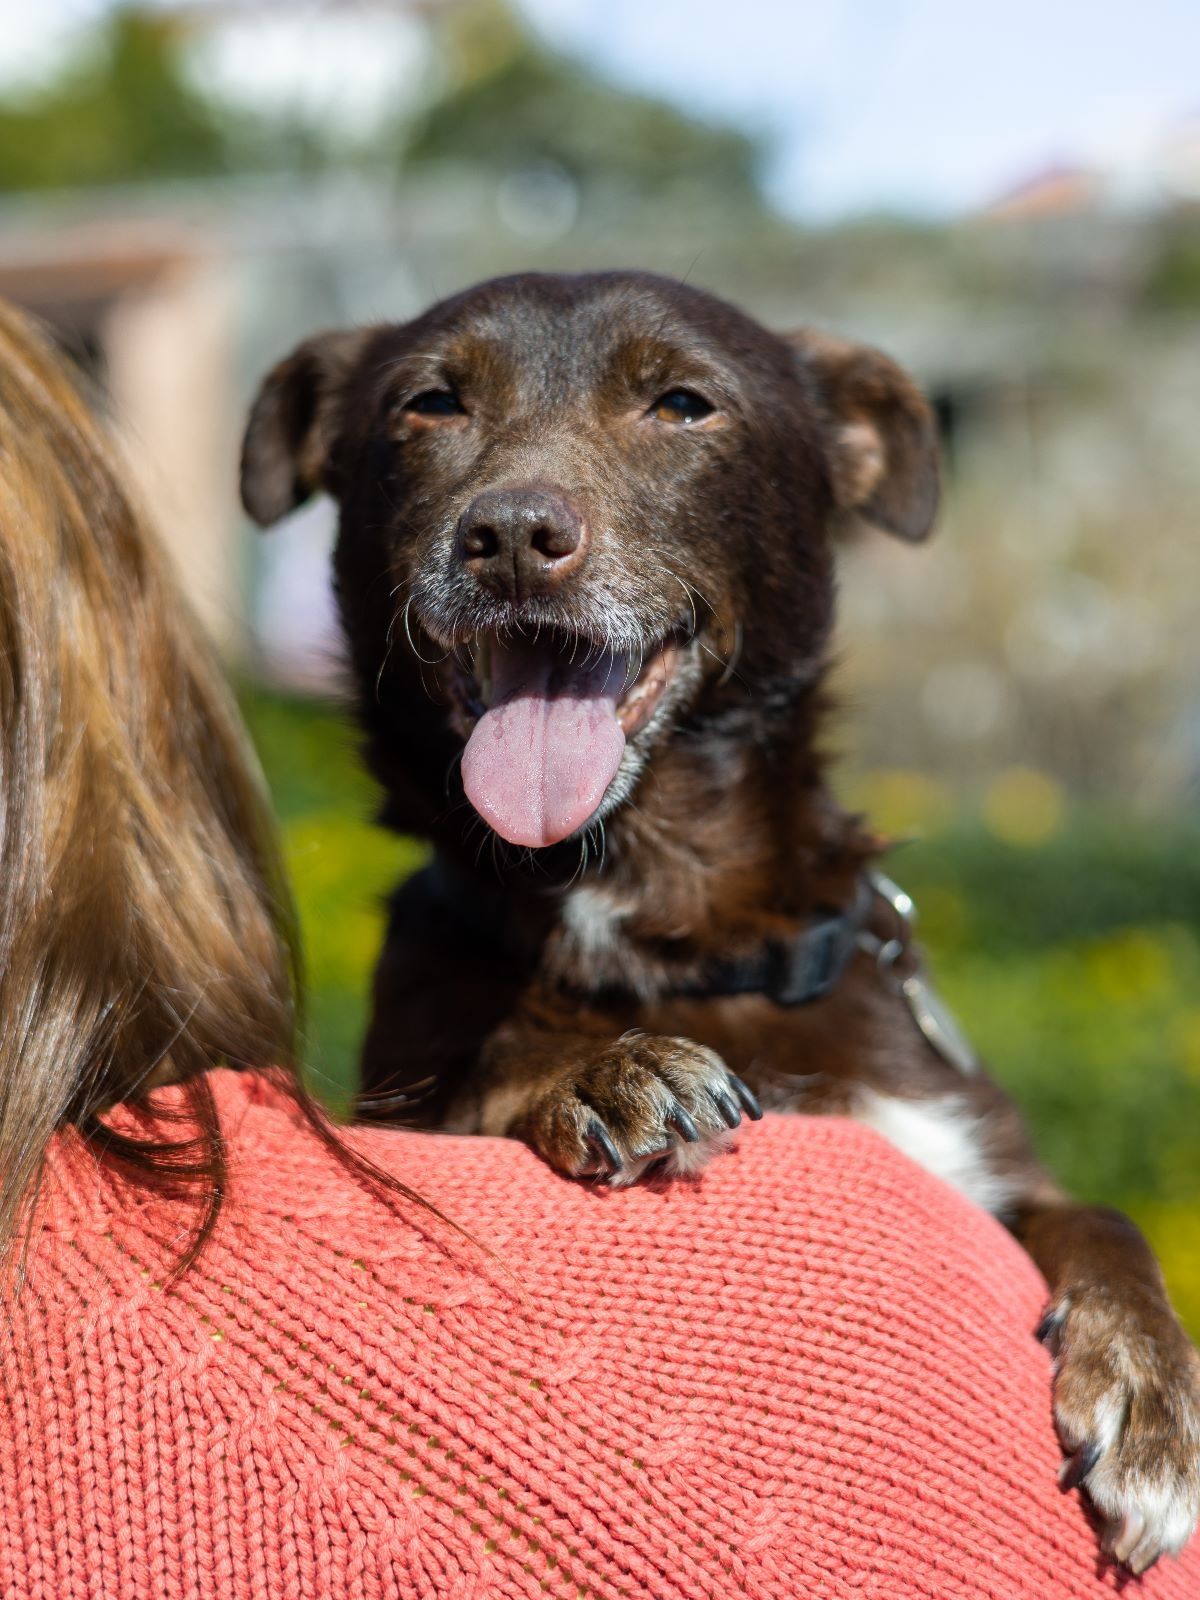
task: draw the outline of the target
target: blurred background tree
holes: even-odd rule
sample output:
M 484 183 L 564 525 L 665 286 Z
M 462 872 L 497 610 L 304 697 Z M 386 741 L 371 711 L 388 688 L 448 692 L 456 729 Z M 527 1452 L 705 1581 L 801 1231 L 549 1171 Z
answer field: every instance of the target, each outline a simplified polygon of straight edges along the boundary
M 219 111 L 190 82 L 182 63 L 183 23 L 171 14 L 120 8 L 94 32 L 83 37 L 50 81 L 0 103 L 0 191 L 60 189 L 221 174 L 233 166 L 230 134 Z
M 487 0 L 449 12 L 443 33 L 443 87 L 412 129 L 405 156 L 411 169 L 453 162 L 499 175 L 542 170 L 560 173 L 586 197 L 598 190 L 642 197 L 697 189 L 737 209 L 764 210 L 761 143 L 737 128 L 713 125 L 666 102 L 613 84 L 587 65 L 546 48 L 501 0 Z
M 749 211 L 763 211 L 761 142 L 741 130 L 693 117 L 662 99 L 622 89 L 582 63 L 543 46 L 503 0 L 482 0 L 449 8 L 438 33 L 438 56 L 417 109 L 381 118 L 365 137 L 348 141 L 335 125 L 235 107 L 189 66 L 189 50 L 204 22 L 197 14 L 121 5 L 80 36 L 51 79 L 0 102 L 0 192 L 63 189 L 272 171 L 306 172 L 336 164 L 414 171 L 454 164 L 499 175 L 544 170 L 555 171 L 582 190 L 618 189 L 628 196 L 652 196 L 692 186 Z

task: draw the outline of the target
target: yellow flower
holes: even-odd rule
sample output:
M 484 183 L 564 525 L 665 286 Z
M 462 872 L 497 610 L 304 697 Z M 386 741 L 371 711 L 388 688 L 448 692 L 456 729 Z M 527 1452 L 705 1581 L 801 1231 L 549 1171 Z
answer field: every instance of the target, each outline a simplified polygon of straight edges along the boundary
M 871 826 L 886 835 L 899 840 L 915 834 L 925 835 L 948 824 L 953 819 L 954 803 L 946 787 L 932 777 L 912 769 L 878 769 L 862 774 L 853 785 L 849 804 L 865 812 Z
M 1112 935 L 1091 945 L 1086 952 L 1086 964 L 1089 977 L 1100 998 L 1112 1004 L 1135 1003 L 1161 997 L 1171 991 L 1173 968 L 1169 949 L 1146 929 L 1129 929 Z
M 1191 1008 L 1180 1013 L 1173 1021 L 1171 1029 L 1172 1043 L 1176 1052 L 1190 1076 L 1200 1080 L 1200 1008 Z
M 983 804 L 983 816 L 990 830 L 1006 844 L 1023 847 L 1034 847 L 1044 844 L 1058 832 L 1064 820 L 1065 796 L 1061 784 L 1045 774 L 1025 767 L 1010 767 L 996 777 L 987 789 Z

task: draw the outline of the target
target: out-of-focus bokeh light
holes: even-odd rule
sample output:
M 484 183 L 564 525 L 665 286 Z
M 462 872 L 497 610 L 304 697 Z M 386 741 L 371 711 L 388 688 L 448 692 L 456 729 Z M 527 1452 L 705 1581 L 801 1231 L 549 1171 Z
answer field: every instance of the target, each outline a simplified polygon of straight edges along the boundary
M 1006 844 L 1021 846 L 1044 845 L 1052 839 L 1066 822 L 1066 796 L 1062 785 L 1044 773 L 1021 767 L 1013 767 L 1003 771 L 991 781 L 983 797 L 982 812 L 984 820 L 994 835 Z

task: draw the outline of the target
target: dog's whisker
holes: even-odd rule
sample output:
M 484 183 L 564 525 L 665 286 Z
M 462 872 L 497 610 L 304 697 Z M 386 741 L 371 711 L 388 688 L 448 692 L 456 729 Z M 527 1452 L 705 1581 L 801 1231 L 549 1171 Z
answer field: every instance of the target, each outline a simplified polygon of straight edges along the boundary
M 389 621 L 385 637 L 385 650 L 376 677 L 374 687 L 374 696 L 377 704 L 382 704 L 382 682 L 393 651 L 395 614 Z
M 449 799 L 454 772 L 461 764 L 464 751 L 459 749 L 451 758 L 446 768 L 443 786 L 444 792 Z
M 579 858 L 575 869 L 571 877 L 568 881 L 568 888 L 581 880 L 586 869 L 588 851 L 586 831 L 580 838 Z
M 442 664 L 448 657 L 449 651 L 445 652 L 440 658 L 428 659 L 422 656 L 415 643 L 411 627 L 410 614 L 414 596 L 410 595 L 403 608 L 402 613 L 405 632 L 411 651 L 419 662 L 429 666 L 436 666 Z
M 743 644 L 743 628 L 740 620 L 735 620 L 735 638 L 734 647 L 719 682 L 722 686 L 736 676 L 736 664 L 740 660 Z
M 675 581 L 682 588 L 690 610 L 692 626 L 690 635 L 694 636 L 698 627 L 697 613 L 691 587 L 677 574 L 664 564 L 659 563 L 660 570 Z

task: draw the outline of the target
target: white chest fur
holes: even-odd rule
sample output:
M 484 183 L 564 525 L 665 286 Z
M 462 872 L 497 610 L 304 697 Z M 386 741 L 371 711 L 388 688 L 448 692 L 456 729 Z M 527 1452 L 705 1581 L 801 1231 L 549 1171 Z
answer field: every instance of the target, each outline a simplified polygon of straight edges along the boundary
M 1000 1212 L 1012 1197 L 1010 1185 L 994 1169 L 988 1157 L 980 1118 L 969 1110 L 960 1096 L 951 1094 L 924 1101 L 903 1100 L 866 1087 L 857 1092 L 852 1115 L 874 1129 L 911 1159 L 993 1214 Z
M 628 913 L 615 896 L 604 888 L 580 887 L 569 892 L 563 906 L 562 914 L 565 931 L 574 952 L 589 965 L 606 964 L 616 953 L 620 944 L 621 925 Z

